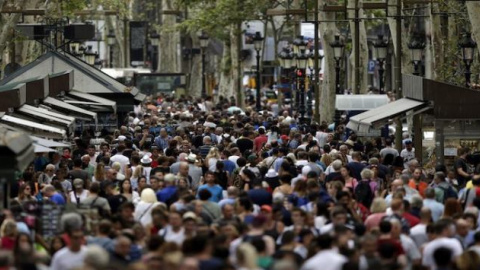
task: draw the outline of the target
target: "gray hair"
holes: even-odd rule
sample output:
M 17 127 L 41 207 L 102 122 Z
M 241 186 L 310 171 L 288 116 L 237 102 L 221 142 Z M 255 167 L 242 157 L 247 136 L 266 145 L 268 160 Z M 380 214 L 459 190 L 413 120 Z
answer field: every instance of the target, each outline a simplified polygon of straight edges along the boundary
M 69 213 L 67 213 L 62 215 L 60 221 L 60 230 L 63 232 L 69 232 L 69 231 L 81 229 L 83 226 L 83 221 L 81 215 L 77 213 L 73 212 Z
M 342 165 L 342 161 L 338 160 L 334 160 L 336 161 L 333 161 L 331 165 L 332 165 L 332 167 L 335 171 L 339 171 L 341 169 Z
M 411 198 L 411 207 L 421 208 L 419 209 L 421 209 L 423 205 L 423 198 L 421 196 L 417 195 L 413 195 Z
M 406 185 L 407 185 L 410 179 L 410 176 L 407 174 L 402 174 L 400 177 L 400 178 L 405 186 Z
M 89 245 L 86 250 L 84 259 L 84 263 L 94 269 L 103 269 L 108 266 L 109 262 L 109 255 L 107 251 L 103 248 L 97 245 Z
M 362 179 L 372 179 L 374 175 L 373 171 L 369 169 L 364 169 L 361 171 L 361 175 Z
M 436 172 L 434 176 L 434 177 L 438 179 L 442 182 L 445 182 L 446 180 L 445 174 L 442 172 Z

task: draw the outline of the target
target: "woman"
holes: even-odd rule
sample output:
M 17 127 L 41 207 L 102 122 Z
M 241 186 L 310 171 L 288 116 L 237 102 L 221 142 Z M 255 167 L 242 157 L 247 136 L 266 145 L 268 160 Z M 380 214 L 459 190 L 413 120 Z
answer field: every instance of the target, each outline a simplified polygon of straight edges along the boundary
M 456 199 L 454 198 L 449 198 L 445 201 L 444 206 L 444 212 L 441 218 L 454 219 L 463 214 L 461 203 Z
M 35 199 L 31 194 L 31 186 L 26 183 L 24 183 L 19 187 L 18 196 L 14 198 L 14 200 L 21 204 L 32 201 L 35 201 Z
M 142 194 L 143 190 L 148 187 L 147 180 L 145 176 L 140 176 L 138 180 L 138 188 L 137 190 L 138 194 Z
M 4 221 L 1 227 L 0 232 L 1 232 L 0 249 L 5 250 L 13 250 L 15 245 L 16 238 L 18 234 L 16 221 L 9 219 Z
M 355 190 L 356 187 L 358 183 L 357 179 L 353 178 L 352 175 L 350 168 L 347 166 L 342 166 L 340 172 L 343 178 L 345 183 L 345 187 Z
M 337 194 L 339 192 L 343 190 L 344 186 L 342 182 L 338 181 L 334 181 L 327 183 L 327 191 L 330 196 L 333 200 L 336 200 Z
M 219 160 L 219 161 L 216 162 L 216 170 L 214 173 L 216 179 L 216 183 L 220 185 L 224 191 L 225 190 L 228 188 L 229 179 L 227 171 L 225 171 L 224 166 L 225 166 L 223 162 Z
M 170 157 L 174 157 L 176 159 L 179 153 L 179 151 L 177 147 L 178 143 L 178 141 L 174 139 L 170 140 L 169 143 L 168 147 L 165 151 L 165 156 Z
M 216 172 L 216 167 L 217 161 L 221 160 L 220 159 L 220 154 L 217 148 L 216 147 L 212 147 L 206 157 L 204 161 L 204 166 L 208 168 L 209 171 Z
M 293 206 L 298 207 L 300 207 L 307 204 L 308 203 L 307 192 L 307 182 L 303 180 L 301 180 L 296 182 L 292 193 L 289 197 L 289 202 L 293 204 Z
M 330 218 L 330 214 L 329 209 L 327 204 L 321 201 L 320 201 L 316 203 L 314 211 L 315 215 L 316 215 L 314 219 L 314 225 L 317 230 L 320 230 L 324 225 L 328 223 Z
M 284 175 L 282 175 L 279 180 L 280 180 L 280 186 L 279 186 L 273 191 L 273 195 L 274 197 L 276 193 L 280 193 L 287 197 L 293 193 L 293 189 L 291 185 L 291 183 L 292 177 L 288 174 Z
M 132 173 L 132 175 L 130 179 L 133 190 L 137 191 L 139 187 L 139 183 L 138 185 L 139 180 L 143 175 L 144 172 L 143 167 L 142 165 L 137 165 L 139 166 L 136 166 Z
M 105 167 L 104 163 L 100 162 L 99 162 L 96 167 L 94 172 L 94 176 L 92 178 L 92 182 L 96 182 L 96 181 L 100 182 L 105 180 L 105 171 L 104 167 Z
M 275 240 L 278 238 L 283 231 L 285 226 L 283 222 L 279 220 L 276 220 L 274 216 L 272 207 L 268 205 L 263 205 L 261 208 L 261 213 L 265 216 L 266 220 L 265 225 L 265 235 L 269 235 L 270 236 Z
M 151 213 L 152 209 L 158 205 L 162 205 L 164 203 L 158 202 L 155 192 L 152 189 L 146 188 L 142 191 L 140 199 L 135 209 L 134 216 L 135 221 L 139 222 L 144 226 L 148 225 L 148 224 L 152 223 L 152 218 Z
M 66 246 L 66 244 L 64 240 L 61 236 L 56 236 L 50 240 L 50 251 L 49 253 L 51 257 L 53 257 L 55 253 Z
M 75 205 L 80 205 L 80 203 L 88 197 L 89 193 L 89 191 L 84 189 L 84 183 L 82 179 L 76 178 L 73 182 L 73 190 L 69 193 L 68 200 L 72 203 L 77 204 Z
M 381 221 L 386 215 L 387 205 L 386 201 L 382 198 L 378 197 L 373 200 L 370 209 L 371 214 L 367 217 L 364 223 L 368 232 L 378 227 Z
M 121 182 L 119 188 L 120 194 L 121 194 L 130 202 L 136 203 L 139 199 L 139 194 L 135 191 L 133 191 L 132 186 L 130 180 L 126 179 Z
M 13 251 L 14 259 L 14 264 L 16 269 L 49 269 L 44 265 L 37 263 L 38 257 L 35 250 L 34 243 L 30 235 L 26 233 L 19 233 L 16 238 L 14 247 Z

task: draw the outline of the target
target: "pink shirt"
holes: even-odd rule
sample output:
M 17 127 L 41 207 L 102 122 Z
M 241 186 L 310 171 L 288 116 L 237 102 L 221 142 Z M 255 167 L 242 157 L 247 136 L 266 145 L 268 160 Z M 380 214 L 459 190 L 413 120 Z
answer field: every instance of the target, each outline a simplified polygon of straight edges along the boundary
M 386 213 L 374 213 L 367 217 L 366 221 L 365 219 L 365 224 L 367 231 L 369 231 L 374 228 L 379 226 L 380 221 L 381 223 L 382 218 L 386 216 Z

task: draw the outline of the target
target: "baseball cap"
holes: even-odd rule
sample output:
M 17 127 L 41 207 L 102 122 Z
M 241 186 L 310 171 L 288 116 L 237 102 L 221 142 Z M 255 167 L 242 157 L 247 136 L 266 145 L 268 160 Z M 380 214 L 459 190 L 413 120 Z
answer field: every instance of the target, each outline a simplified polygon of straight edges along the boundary
M 272 211 L 272 207 L 269 205 L 262 205 L 261 207 L 261 211 L 265 211 L 271 213 Z

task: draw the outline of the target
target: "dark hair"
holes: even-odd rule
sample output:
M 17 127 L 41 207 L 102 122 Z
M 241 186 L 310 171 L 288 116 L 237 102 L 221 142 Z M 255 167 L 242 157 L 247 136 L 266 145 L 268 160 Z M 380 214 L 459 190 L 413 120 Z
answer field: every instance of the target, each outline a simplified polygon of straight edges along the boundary
M 330 249 L 331 248 L 334 241 L 334 238 L 329 234 L 321 234 L 321 235 L 317 237 L 317 241 L 316 242 L 318 247 L 322 250 Z
M 447 267 L 452 261 L 452 251 L 450 248 L 446 247 L 438 247 L 433 253 L 433 258 L 437 267 Z
M 126 180 L 121 181 L 119 187 L 120 194 L 122 194 L 126 191 L 123 190 L 123 185 L 125 181 L 128 181 L 130 184 L 130 186 L 129 191 L 131 195 L 133 192 L 132 185 L 131 185 L 131 181 L 128 179 L 124 179 Z
M 253 204 L 249 198 L 247 197 L 242 197 L 238 198 L 238 201 L 239 205 L 243 207 L 247 210 L 253 210 Z
M 100 186 L 99 182 L 95 182 L 91 183 L 89 190 L 92 193 L 98 194 L 100 191 Z
M 157 251 L 165 242 L 164 238 L 158 235 L 152 235 L 147 242 L 147 247 L 148 251 Z
M 381 233 L 384 234 L 390 233 L 392 228 L 391 222 L 387 220 L 384 220 L 380 222 L 379 227 Z
M 54 257 L 52 256 L 59 250 L 54 250 L 54 249 L 53 245 L 54 241 L 59 240 L 62 244 L 62 248 L 66 246 L 65 239 L 64 241 L 63 237 L 59 236 L 55 236 L 51 239 L 50 244 L 50 251 L 49 249 L 50 256 Z
M 243 167 L 246 166 L 247 162 L 247 160 L 243 157 L 241 157 L 237 159 L 237 162 L 236 162 L 239 167 Z
M 82 160 L 79 158 L 75 158 L 73 162 L 73 165 L 76 167 L 81 167 L 82 165 Z
M 209 243 L 209 240 L 207 236 L 199 235 L 198 235 L 186 240 L 185 240 L 182 246 L 182 253 L 186 255 L 187 256 L 193 256 L 202 253 L 207 247 Z
M 203 201 L 205 201 L 211 198 L 212 195 L 210 191 L 206 189 L 201 189 L 198 193 L 199 199 Z

